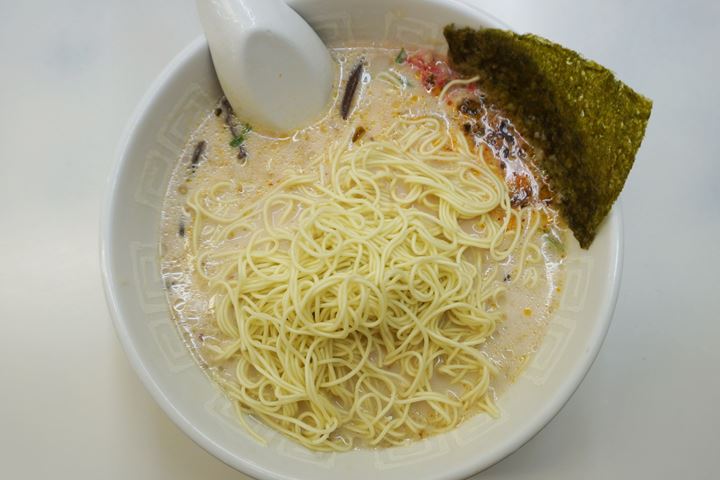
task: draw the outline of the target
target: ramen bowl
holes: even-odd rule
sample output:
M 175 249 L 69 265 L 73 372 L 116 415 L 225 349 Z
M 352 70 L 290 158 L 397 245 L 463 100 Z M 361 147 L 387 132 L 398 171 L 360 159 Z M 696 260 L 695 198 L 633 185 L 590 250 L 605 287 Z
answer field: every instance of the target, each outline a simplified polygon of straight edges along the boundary
M 159 243 L 161 210 L 170 175 L 189 136 L 221 95 L 205 39 L 199 38 L 178 55 L 154 83 L 135 112 L 122 139 L 109 183 L 101 230 L 101 261 L 108 305 L 120 340 L 139 377 L 166 414 L 196 443 L 232 467 L 259 479 L 438 479 L 462 479 L 484 469 L 516 450 L 547 424 L 575 391 L 597 355 L 611 320 L 619 284 L 621 260 L 621 217 L 617 207 L 610 213 L 590 250 L 581 250 L 573 240 L 567 254 L 564 286 L 543 342 L 520 377 L 498 398 L 499 419 L 481 415 L 470 418 L 453 431 L 394 448 L 354 450 L 346 453 L 316 453 L 250 419 L 251 425 L 268 441 L 266 446 L 256 443 L 237 421 L 231 404 L 195 362 L 170 316 L 159 269 Z M 476 27 L 506 27 L 486 13 L 470 5 L 451 0 L 297 0 L 288 3 L 313 25 L 327 43 L 352 42 L 421 46 L 443 50 L 442 27 L 448 23 Z

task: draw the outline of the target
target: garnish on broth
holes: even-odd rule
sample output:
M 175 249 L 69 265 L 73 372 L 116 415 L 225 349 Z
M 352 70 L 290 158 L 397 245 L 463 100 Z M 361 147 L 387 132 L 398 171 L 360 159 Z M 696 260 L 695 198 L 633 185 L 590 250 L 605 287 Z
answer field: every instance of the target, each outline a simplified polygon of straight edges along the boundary
M 241 127 L 235 130 L 235 135 L 233 139 L 228 143 L 232 147 L 239 147 L 245 142 L 246 136 L 253 128 L 247 123 L 243 123 Z
M 233 108 L 227 99 L 223 97 L 221 101 L 221 107 L 215 108 L 215 116 L 220 116 L 224 110 L 225 114 L 224 121 L 231 135 L 230 146 L 238 149 L 237 159 L 242 161 L 246 160 L 247 155 L 247 151 L 244 146 L 247 134 L 253 129 L 248 122 L 239 123 L 236 118 Z
M 363 62 L 362 58 L 354 68 L 348 79 L 343 97 L 341 103 L 340 111 L 342 119 L 347 119 L 349 115 L 350 111 L 363 71 Z
M 438 95 L 446 84 L 457 77 L 456 73 L 452 71 L 445 59 L 437 53 L 429 50 L 420 50 L 407 56 L 406 63 L 419 73 L 420 80 L 425 89 L 432 94 Z
M 199 162 L 205 150 L 206 146 L 206 141 L 200 140 L 196 145 L 193 151 L 191 158 L 190 164 L 193 171 L 196 169 Z
M 512 32 L 493 29 L 477 30 L 449 25 L 443 30 L 449 47 L 449 59 L 453 68 L 464 75 L 479 75 L 482 87 L 499 103 L 505 105 L 508 113 L 546 153 L 539 165 L 547 177 L 559 208 L 582 247 L 587 249 L 623 187 L 643 138 L 652 107 L 652 101 L 636 92 L 616 78 L 611 71 L 571 50 L 534 35 L 519 35 Z

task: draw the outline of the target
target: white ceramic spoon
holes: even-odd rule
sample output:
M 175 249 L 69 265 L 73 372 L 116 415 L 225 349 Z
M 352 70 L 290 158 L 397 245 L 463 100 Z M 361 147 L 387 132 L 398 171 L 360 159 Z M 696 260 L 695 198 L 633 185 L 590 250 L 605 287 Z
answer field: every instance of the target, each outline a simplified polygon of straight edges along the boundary
M 327 49 L 314 30 L 293 10 L 281 0 L 195 0 L 208 42 L 215 69 L 225 95 L 237 114 L 246 119 L 257 129 L 285 133 L 312 122 L 328 106 L 334 75 L 332 60 Z

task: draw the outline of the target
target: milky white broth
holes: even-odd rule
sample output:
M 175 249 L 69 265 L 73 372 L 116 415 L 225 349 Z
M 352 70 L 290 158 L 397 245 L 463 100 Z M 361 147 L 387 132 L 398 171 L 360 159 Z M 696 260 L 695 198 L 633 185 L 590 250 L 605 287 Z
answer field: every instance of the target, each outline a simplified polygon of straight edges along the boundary
M 395 63 L 399 48 L 352 47 L 332 49 L 332 53 L 340 66 L 332 104 L 323 119 L 287 137 L 280 138 L 253 131 L 247 134 L 243 147 L 248 155 L 238 160 L 238 148 L 230 145 L 231 136 L 223 114 L 212 109 L 189 139 L 170 180 L 162 211 L 161 270 L 172 315 L 194 357 L 210 376 L 221 375 L 232 380 L 233 363 L 217 364 L 203 346 L 209 339 L 221 336 L 214 323 L 213 296 L 195 276 L 189 241 L 192 218 L 184 203 L 196 189 L 229 180 L 233 187 L 218 192 L 218 201 L 237 201 L 241 204 L 256 201 L 281 180 L 312 170 L 311 162 L 333 143 L 356 134 L 370 139 L 400 116 L 432 115 L 444 118 L 449 129 L 463 129 L 476 147 L 507 181 L 510 187 L 516 186 L 518 175 L 529 180 L 536 198 L 541 193 L 542 183 L 531 166 L 539 153 L 528 145 L 497 107 L 485 105 L 487 111 L 469 127 L 467 116 L 457 108 L 464 97 L 482 102 L 482 92 L 461 88 L 453 89 L 448 101 L 438 102 L 438 87 L 430 94 L 419 72 L 407 63 Z M 482 348 L 501 373 L 492 380 L 491 388 L 496 396 L 521 373 L 528 360 L 541 342 L 561 288 L 563 248 L 558 241 L 564 238 L 566 230 L 559 225 L 556 211 L 534 198 L 547 217 L 536 234 L 544 258 L 533 266 L 539 279 L 532 288 L 523 285 L 521 279 L 507 278 L 517 260 L 513 255 L 500 264 L 500 281 L 508 284 L 498 306 L 506 315 L 490 339 Z M 339 106 L 348 74 L 362 57 L 365 63 L 364 72 L 348 120 L 343 120 L 339 113 Z M 390 70 L 400 74 L 401 89 L 393 88 L 377 76 Z M 200 140 L 207 143 L 195 167 L 190 165 L 193 151 Z

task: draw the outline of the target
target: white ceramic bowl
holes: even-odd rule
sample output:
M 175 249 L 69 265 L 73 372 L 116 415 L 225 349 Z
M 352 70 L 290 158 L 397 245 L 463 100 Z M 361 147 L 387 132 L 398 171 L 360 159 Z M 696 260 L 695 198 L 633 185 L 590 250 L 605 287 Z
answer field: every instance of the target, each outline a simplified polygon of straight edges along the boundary
M 483 415 L 471 419 L 452 432 L 398 448 L 333 454 L 313 453 L 260 425 L 259 430 L 270 440 L 267 448 L 254 442 L 236 422 L 228 402 L 194 362 L 170 318 L 159 274 L 158 249 L 160 210 L 170 173 L 190 132 L 221 95 L 204 39 L 198 39 L 178 55 L 157 79 L 137 109 L 120 144 L 115 167 L 111 175 L 102 224 L 101 259 L 107 299 L 118 335 L 131 363 L 154 398 L 179 427 L 204 448 L 234 468 L 261 479 L 445 479 L 462 479 L 495 463 L 529 440 L 557 413 L 578 386 L 598 352 L 610 322 L 618 291 L 621 260 L 621 221 L 618 209 L 613 210 L 589 252 L 571 249 L 567 263 L 567 282 L 544 342 L 521 378 L 499 400 L 502 417 L 494 421 Z M 449 22 L 476 27 L 502 25 L 483 11 L 455 0 L 298 0 L 290 2 L 328 42 L 368 40 L 443 47 L 442 27 Z

